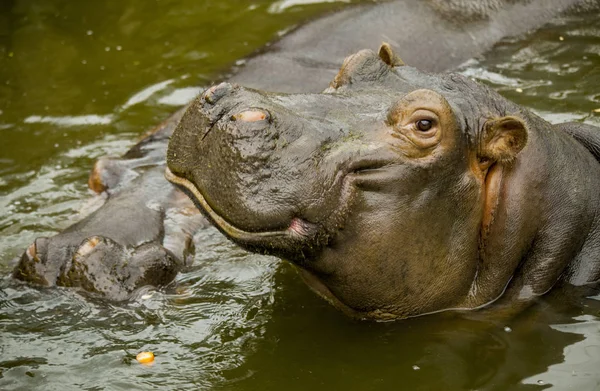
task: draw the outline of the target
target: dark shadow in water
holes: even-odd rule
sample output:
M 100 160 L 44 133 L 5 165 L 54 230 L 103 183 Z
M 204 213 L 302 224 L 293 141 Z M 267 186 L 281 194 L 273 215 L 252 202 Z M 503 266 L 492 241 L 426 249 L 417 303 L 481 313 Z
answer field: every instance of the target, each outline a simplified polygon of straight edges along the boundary
M 419 390 L 475 390 L 542 389 L 550 386 L 541 380 L 532 384 L 521 384 L 522 380 L 543 372 L 550 366 L 564 361 L 563 348 L 585 339 L 582 335 L 558 331 L 549 325 L 559 323 L 574 323 L 573 317 L 579 315 L 588 303 L 565 303 L 559 293 L 542 301 L 521 316 L 502 326 L 443 314 L 389 323 L 374 323 L 349 320 L 304 288 L 292 269 L 286 265 L 277 274 L 275 305 L 263 339 L 245 364 L 223 375 L 231 381 L 223 385 L 223 389 L 300 390 L 363 390 L 396 389 Z

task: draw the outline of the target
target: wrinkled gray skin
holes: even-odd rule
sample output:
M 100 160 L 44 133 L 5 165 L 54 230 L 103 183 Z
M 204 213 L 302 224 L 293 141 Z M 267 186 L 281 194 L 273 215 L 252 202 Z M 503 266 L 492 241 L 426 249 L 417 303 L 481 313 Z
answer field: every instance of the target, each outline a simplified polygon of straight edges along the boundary
M 600 276 L 600 165 L 593 154 L 598 151 L 600 129 L 578 124 L 552 125 L 489 89 L 457 74 L 429 74 L 404 65 L 385 44 L 378 55 L 368 49 L 348 57 L 329 88 L 320 94 L 272 94 L 225 83 L 209 89 L 191 104 L 172 136 L 167 154 L 168 178 L 183 189 L 218 228 L 232 240 L 248 250 L 279 256 L 296 264 L 307 283 L 323 297 L 353 317 L 380 320 L 411 317 L 439 311 L 477 309 L 499 301 L 499 307 L 518 310 L 560 282 L 580 286 L 596 282 Z
M 44 285 L 80 286 L 118 299 L 123 298 L 135 288 L 146 284 L 158 286 L 167 284 L 187 261 L 192 244 L 189 239 L 203 223 L 200 217 L 190 217 L 177 211 L 189 211 L 180 195 L 158 172 L 164 169 L 166 142 L 181 114 L 176 114 L 152 136 L 139 143 L 122 159 L 101 159 L 96 165 L 90 179 L 90 187 L 97 192 L 106 194 L 109 201 L 93 214 L 51 238 L 39 238 L 26 250 L 13 274 L 16 278 Z M 405 61 L 422 69 L 438 71 L 452 68 L 488 49 L 500 39 L 539 27 L 555 16 L 576 5 L 587 2 L 580 0 L 534 0 L 530 1 L 502 0 L 454 0 L 449 3 L 441 0 L 397 0 L 388 3 L 359 6 L 325 17 L 299 28 L 272 46 L 271 51 L 254 57 L 231 79 L 252 87 L 285 92 L 318 92 L 332 79 L 345 55 L 364 47 L 374 47 L 384 39 L 402 48 Z
M 96 163 L 89 182 L 91 189 L 106 194 L 107 200 L 101 208 L 52 238 L 40 237 L 24 252 L 13 272 L 15 278 L 45 286 L 58 286 L 80 287 L 88 291 L 99 293 L 115 300 L 124 300 L 136 289 L 143 286 L 163 286 L 169 284 L 180 270 L 193 261 L 195 246 L 192 236 L 207 223 L 187 198 L 164 180 L 164 153 L 168 139 L 181 115 L 181 111 L 125 154 L 122 159 L 103 158 Z

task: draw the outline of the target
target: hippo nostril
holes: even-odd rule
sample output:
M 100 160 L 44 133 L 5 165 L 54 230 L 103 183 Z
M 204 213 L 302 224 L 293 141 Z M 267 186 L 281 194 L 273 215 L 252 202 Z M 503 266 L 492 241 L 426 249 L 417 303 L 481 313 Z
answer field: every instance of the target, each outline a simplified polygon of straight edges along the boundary
M 81 257 L 85 256 L 91 252 L 102 240 L 102 238 L 98 236 L 93 236 L 89 238 L 84 240 L 77 250 L 75 254 L 75 257 Z
M 49 239 L 46 237 L 38 237 L 29 247 L 26 251 L 26 253 L 32 260 L 37 259 L 35 260 L 41 261 L 45 259 L 47 251 Z
M 231 84 L 224 82 L 218 85 L 210 87 L 203 95 L 205 101 L 210 104 L 214 104 L 232 90 Z
M 251 122 L 255 122 L 262 121 L 268 119 L 268 113 L 260 110 L 246 110 L 232 116 L 230 120 L 236 121 Z

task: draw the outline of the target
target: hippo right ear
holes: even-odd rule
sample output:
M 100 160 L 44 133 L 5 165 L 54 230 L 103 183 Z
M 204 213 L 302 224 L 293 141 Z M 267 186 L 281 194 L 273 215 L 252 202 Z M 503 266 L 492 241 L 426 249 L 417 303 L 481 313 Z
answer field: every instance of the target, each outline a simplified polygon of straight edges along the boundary
M 506 164 L 512 162 L 521 150 L 525 147 L 528 137 L 528 131 L 527 126 L 523 120 L 517 117 L 511 116 L 506 116 L 499 118 L 491 119 L 486 122 L 481 132 L 479 140 L 478 153 L 480 160 L 488 165 L 495 162 Z

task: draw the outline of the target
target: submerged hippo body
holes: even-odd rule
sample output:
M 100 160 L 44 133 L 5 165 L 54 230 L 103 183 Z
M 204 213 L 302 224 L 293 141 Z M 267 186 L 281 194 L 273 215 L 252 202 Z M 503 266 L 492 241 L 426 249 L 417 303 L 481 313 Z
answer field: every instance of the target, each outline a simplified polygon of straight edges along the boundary
M 175 131 L 168 149 L 168 178 L 186 191 L 215 225 L 229 238 L 249 250 L 283 257 L 297 265 L 307 283 L 330 302 L 355 317 L 377 319 L 405 318 L 450 309 L 477 309 L 498 301 L 518 309 L 562 282 L 577 285 L 593 284 L 600 276 L 600 165 L 592 153 L 600 144 L 592 126 L 573 124 L 552 125 L 487 88 L 457 74 L 428 74 L 403 64 L 385 44 L 378 54 L 367 50 L 348 57 L 329 88 L 320 94 L 276 95 L 225 83 L 208 90 L 190 106 Z
M 23 254 L 13 274 L 16 278 L 44 285 L 78 286 L 104 294 L 110 298 L 123 298 L 140 285 L 166 285 L 186 261 L 193 243 L 189 239 L 203 223 L 200 216 L 188 216 L 190 203 L 158 173 L 164 169 L 166 142 L 179 118 L 176 113 L 163 127 L 137 145 L 121 159 L 103 159 L 98 162 L 90 179 L 90 186 L 95 192 L 108 194 L 108 201 L 94 213 L 52 238 L 39 238 Z M 425 70 L 440 71 L 454 67 L 485 51 L 502 38 L 540 27 L 553 17 L 586 0 L 451 0 L 397 0 L 381 4 L 362 5 L 322 18 L 297 29 L 272 46 L 272 50 L 251 58 L 243 68 L 233 75 L 232 80 L 256 88 L 286 92 L 317 92 L 333 77 L 343 58 L 359 48 L 371 46 L 386 39 L 402 48 L 407 61 Z M 288 142 L 284 137 L 273 142 L 281 144 Z M 274 184 L 274 192 L 284 187 Z M 319 194 L 313 194 L 317 206 Z M 314 208 L 314 213 L 320 213 L 320 208 Z

